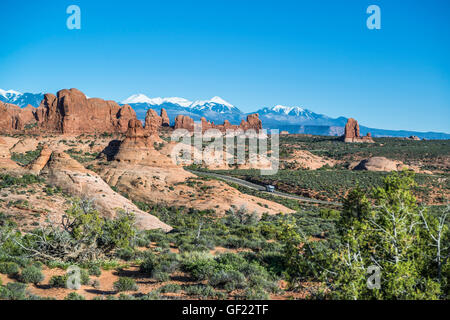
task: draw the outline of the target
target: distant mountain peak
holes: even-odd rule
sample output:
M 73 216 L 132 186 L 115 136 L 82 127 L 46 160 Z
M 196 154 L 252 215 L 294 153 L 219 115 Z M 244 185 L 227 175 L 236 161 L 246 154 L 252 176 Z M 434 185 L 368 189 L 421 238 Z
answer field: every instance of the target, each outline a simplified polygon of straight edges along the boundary
M 143 103 L 150 103 L 151 99 L 144 94 L 140 93 L 138 94 L 136 94 L 132 95 L 120 103 L 124 104 Z
M 230 108 L 234 108 L 234 105 L 231 104 L 220 97 L 219 96 L 215 96 L 209 101 L 211 102 L 224 105 L 230 107 Z
M 221 98 L 221 97 L 216 96 L 208 100 L 198 100 L 193 103 L 188 107 L 195 112 L 206 111 L 210 111 L 222 114 L 229 113 L 242 113 L 238 108 Z
M 44 93 L 23 93 L 13 90 L 6 90 L 0 89 L 0 101 L 17 105 L 20 107 L 24 107 L 28 105 L 35 107 L 39 106 L 44 96 Z
M 304 108 L 296 106 L 290 106 L 292 107 L 281 105 L 277 105 L 268 109 L 278 113 L 283 113 L 287 115 L 291 114 L 295 114 L 298 115 L 308 110 L 305 110 Z
M 177 97 L 172 97 L 164 98 L 158 97 L 154 98 L 150 98 L 144 94 L 140 93 L 131 96 L 128 98 L 122 101 L 121 104 L 129 104 L 146 103 L 150 105 L 156 105 L 158 106 L 163 104 L 166 103 L 176 104 L 185 107 L 191 106 L 192 102 L 186 99 Z
M 14 96 L 19 96 L 23 94 L 19 92 L 14 90 L 9 90 L 5 91 L 7 90 L 0 89 L 0 95 L 6 98 L 10 98 Z

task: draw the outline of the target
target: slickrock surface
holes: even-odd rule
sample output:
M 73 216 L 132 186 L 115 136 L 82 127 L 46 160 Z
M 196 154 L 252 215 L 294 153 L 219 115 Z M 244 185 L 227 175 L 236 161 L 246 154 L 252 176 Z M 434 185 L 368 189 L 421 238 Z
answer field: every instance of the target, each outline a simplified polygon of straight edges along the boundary
M 50 184 L 61 187 L 63 191 L 75 196 L 92 200 L 94 204 L 102 215 L 107 218 L 113 218 L 117 216 L 118 210 L 123 210 L 134 213 L 138 228 L 143 230 L 154 229 L 162 229 L 169 232 L 172 228 L 153 216 L 140 210 L 129 200 L 112 190 L 107 183 L 102 180 L 97 174 L 89 170 L 85 169 L 82 165 L 65 153 L 61 152 L 53 152 L 44 168 L 42 169 L 41 173 L 47 180 Z

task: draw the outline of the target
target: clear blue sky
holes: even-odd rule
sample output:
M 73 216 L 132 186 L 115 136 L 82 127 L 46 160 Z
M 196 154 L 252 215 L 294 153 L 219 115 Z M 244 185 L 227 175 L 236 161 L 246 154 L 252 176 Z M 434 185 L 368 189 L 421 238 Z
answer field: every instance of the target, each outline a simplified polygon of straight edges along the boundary
M 29 92 L 55 92 L 59 89 L 77 87 L 89 96 L 121 100 L 132 94 L 143 93 L 149 96 L 177 96 L 195 100 L 220 96 L 247 112 L 276 104 L 297 105 L 334 117 L 341 116 L 354 117 L 367 127 L 450 132 L 450 1 L 446 0 L 334 0 L 284 1 L 216 0 L 102 1 L 50 0 L 36 1 L 2 0 L 0 14 L 1 41 L 0 60 L 0 88 Z M 368 30 L 366 26 L 366 8 L 371 4 L 380 5 L 382 15 L 382 30 Z M 82 30 L 66 29 L 66 8 L 72 4 L 80 5 L 82 13 Z

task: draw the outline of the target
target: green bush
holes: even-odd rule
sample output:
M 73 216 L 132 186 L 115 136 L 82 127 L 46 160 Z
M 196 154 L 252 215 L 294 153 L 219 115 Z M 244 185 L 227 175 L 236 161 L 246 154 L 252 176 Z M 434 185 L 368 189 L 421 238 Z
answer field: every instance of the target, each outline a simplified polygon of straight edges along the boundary
M 177 284 L 169 283 L 171 284 L 167 284 L 159 288 L 159 291 L 162 293 L 175 293 L 181 290 L 181 286 L 178 284 Z
M 68 294 L 64 299 L 65 300 L 85 300 L 85 297 L 75 292 L 72 292 Z
M 125 248 L 118 250 L 116 254 L 118 258 L 126 261 L 130 261 L 131 260 L 135 257 L 135 253 L 133 249 L 129 247 Z
M 81 269 L 80 272 L 80 283 L 83 285 L 88 285 L 90 281 L 90 279 L 88 271 L 84 269 Z
M 246 289 L 242 297 L 246 300 L 269 300 L 270 298 L 268 294 L 262 289 L 257 287 L 255 288 L 250 288 Z
M 0 288 L 0 299 L 11 300 L 25 300 L 26 298 L 26 292 L 27 284 L 16 282 L 10 282 L 5 286 Z
M 246 285 L 246 281 L 245 277 L 241 272 L 233 270 L 227 271 L 221 271 L 218 272 L 211 276 L 209 282 L 213 287 L 217 287 L 225 289 L 228 291 L 232 291 L 236 289 L 243 289 Z
M 13 262 L 1 262 L 0 265 L 0 273 L 10 275 L 15 275 L 19 273 L 19 269 L 20 269 L 18 264 Z
M 97 265 L 93 265 L 89 267 L 88 271 L 89 275 L 95 276 L 98 277 L 101 275 L 101 270 L 99 266 Z
M 66 283 L 68 279 L 68 276 L 66 275 L 61 276 L 57 275 L 59 276 L 52 276 L 49 282 L 50 287 L 55 288 L 66 288 Z
M 114 289 L 119 292 L 128 291 L 136 291 L 138 290 L 138 286 L 136 284 L 135 280 L 131 278 L 125 277 L 120 277 L 119 280 L 114 283 Z
M 25 283 L 30 283 L 37 284 L 43 281 L 44 280 L 44 276 L 40 268 L 34 266 L 30 266 L 23 269 L 20 276 L 20 281 L 21 281 Z
M 217 262 L 213 258 L 213 256 L 208 253 L 196 252 L 191 252 L 193 253 L 186 254 L 183 259 L 183 269 L 191 274 L 192 277 L 196 280 L 203 280 L 207 279 L 214 274 L 217 266 Z
M 185 290 L 186 294 L 190 295 L 197 296 L 204 299 L 218 297 L 219 295 L 222 296 L 221 294 L 212 287 L 208 285 L 192 285 L 185 288 Z
M 152 276 L 156 281 L 161 282 L 165 282 L 170 280 L 170 274 L 167 272 L 162 271 L 158 270 L 153 272 Z

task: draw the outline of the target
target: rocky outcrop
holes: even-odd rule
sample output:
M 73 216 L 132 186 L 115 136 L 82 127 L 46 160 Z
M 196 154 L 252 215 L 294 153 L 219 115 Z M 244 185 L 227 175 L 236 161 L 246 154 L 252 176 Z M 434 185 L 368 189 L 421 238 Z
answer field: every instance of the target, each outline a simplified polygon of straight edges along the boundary
M 5 140 L 0 137 L 0 171 L 6 170 L 7 171 L 12 170 L 16 170 L 20 168 L 12 159 L 11 161 L 11 155 L 7 144 Z
M 109 219 L 115 218 L 120 210 L 122 210 L 133 213 L 136 219 L 136 226 L 140 229 L 144 230 L 155 229 L 162 229 L 169 232 L 172 228 L 148 213 L 144 212 L 139 209 L 129 200 L 114 191 L 95 173 L 89 170 L 85 169 L 82 165 L 65 153 L 61 152 L 53 152 L 41 173 L 47 180 L 51 184 L 59 187 L 65 192 L 77 197 L 84 198 L 91 200 L 102 216 Z
M 422 140 L 417 136 L 412 135 L 412 136 L 409 137 L 410 140 L 418 141 Z
M 169 127 L 170 125 L 170 120 L 168 116 L 167 111 L 163 108 L 162 107 L 160 115 L 162 122 L 162 127 Z
M 306 150 L 294 150 L 289 153 L 289 157 L 286 159 L 282 159 L 281 163 L 283 168 L 292 170 L 307 169 L 312 170 L 316 170 L 325 166 L 333 167 L 337 163 L 333 160 L 322 157 L 315 155 L 310 152 Z
M 25 130 L 30 126 L 36 123 L 35 114 L 35 108 L 29 105 L 22 109 L 18 106 L 8 103 L 4 103 L 0 101 L 0 133 L 14 133 Z
M 58 92 L 56 96 L 52 94 L 46 94 L 43 100 L 35 113 L 39 129 L 46 132 L 50 132 L 66 134 L 78 134 L 113 133 L 124 133 L 127 129 L 127 125 L 130 119 L 136 119 L 136 115 L 133 109 L 128 105 L 120 107 L 115 101 L 107 101 L 97 98 L 92 98 L 88 99 L 82 92 L 76 89 L 65 89 Z
M 47 146 L 49 145 L 44 145 L 42 149 L 41 150 L 40 155 L 31 163 L 27 166 L 27 168 L 32 174 L 39 175 L 41 171 L 45 166 L 48 162 L 51 156 L 52 152 L 52 150 Z
M 157 114 L 155 110 L 151 109 L 148 109 L 145 119 L 145 128 L 148 133 L 153 135 L 154 134 L 158 134 L 162 126 L 162 117 Z
M 352 143 L 374 143 L 370 133 L 367 134 L 367 136 L 361 137 L 360 134 L 360 130 L 358 122 L 354 119 L 353 118 L 349 118 L 345 127 L 344 140 L 345 142 Z
M 194 130 L 194 120 L 188 116 L 182 115 L 178 115 L 175 119 L 175 123 L 174 128 L 175 130 L 180 129 L 185 129 L 189 131 L 189 132 L 193 132 Z
M 240 125 L 233 125 L 226 119 L 222 125 L 216 125 L 212 122 L 209 121 L 204 117 L 201 118 L 201 123 L 202 133 L 210 129 L 217 129 L 223 133 L 225 133 L 228 131 L 234 131 L 241 130 L 243 131 L 254 130 L 258 133 L 262 128 L 262 122 L 259 118 L 259 114 L 252 114 L 247 116 L 247 120 L 242 120 Z M 174 129 L 185 129 L 191 132 L 193 132 L 195 128 L 195 124 L 193 119 L 188 116 L 182 115 L 178 115 L 175 120 L 175 124 Z
M 379 171 L 389 172 L 402 170 L 406 166 L 402 162 L 388 159 L 384 157 L 372 157 L 367 159 L 363 160 L 352 169 L 355 170 Z
M 128 129 L 126 133 L 126 138 L 119 144 L 117 152 L 114 157 L 115 161 L 133 164 L 137 164 L 142 162 L 151 161 L 155 154 L 154 143 L 162 141 L 158 137 L 152 134 L 147 128 L 143 129 L 142 123 L 138 120 L 129 120 Z M 166 159 L 166 164 L 170 169 L 171 163 L 170 159 Z
M 99 174 L 108 184 L 113 186 L 121 192 L 129 195 L 133 200 L 172 206 L 195 208 L 200 210 L 213 209 L 219 214 L 223 214 L 232 207 L 239 209 L 244 205 L 250 213 L 255 212 L 260 215 L 264 213 L 275 214 L 281 212 L 287 213 L 292 211 L 281 205 L 262 199 L 243 194 L 222 182 L 214 181 L 201 181 L 193 174 L 183 169 L 176 161 L 171 161 L 182 151 L 178 143 L 165 143 L 161 150 L 156 150 L 153 146 L 155 137 L 149 134 L 138 121 L 130 121 L 129 128 L 125 138 L 118 147 L 118 151 L 108 164 L 100 169 Z M 177 124 L 184 124 L 183 119 L 179 118 Z M 193 148 L 191 145 L 186 148 Z
M 245 130 L 244 131 L 251 129 L 255 130 L 256 132 L 260 132 L 258 131 L 262 130 L 262 122 L 259 118 L 259 115 L 257 114 L 251 114 L 247 116 L 247 121 L 241 123 L 241 128 Z

